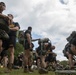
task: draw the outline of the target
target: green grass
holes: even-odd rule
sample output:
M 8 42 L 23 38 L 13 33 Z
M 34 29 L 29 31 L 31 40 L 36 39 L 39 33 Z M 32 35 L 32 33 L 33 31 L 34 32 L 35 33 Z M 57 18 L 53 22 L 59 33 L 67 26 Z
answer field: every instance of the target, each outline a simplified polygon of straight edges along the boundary
M 17 70 L 13 70 L 9 73 L 4 73 L 4 68 L 0 68 L 0 75 L 40 75 L 36 69 L 33 73 L 25 73 L 24 74 L 23 69 L 17 69 L 19 70 L 15 69 Z M 40 74 L 43 75 L 55 75 L 55 73 L 51 71 L 49 71 L 48 74 Z
M 25 73 L 24 74 L 23 69 L 15 69 L 13 70 L 9 73 L 4 73 L 4 68 L 0 68 L 0 75 L 51 75 L 55 75 L 55 72 L 51 71 L 48 72 L 48 74 L 39 74 L 38 71 L 39 70 L 36 70 L 32 73 Z M 72 75 L 76 75 L 76 74 L 70 74 Z M 61 75 L 60 73 L 59 75 Z M 65 75 L 64 73 L 63 75 Z M 67 73 L 66 75 L 68 75 Z M 58 74 L 57 73 L 57 75 L 58 75 Z

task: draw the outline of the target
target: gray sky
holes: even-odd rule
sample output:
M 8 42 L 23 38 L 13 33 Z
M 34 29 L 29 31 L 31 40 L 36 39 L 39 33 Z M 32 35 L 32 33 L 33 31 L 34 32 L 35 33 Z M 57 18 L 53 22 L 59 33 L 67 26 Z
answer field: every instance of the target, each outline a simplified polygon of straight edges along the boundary
M 53 42 L 51 43 L 56 46 L 56 50 L 55 48 L 54 52 L 57 53 L 57 59 L 60 60 L 66 60 L 66 59 L 63 55 L 62 50 L 63 50 L 66 43 L 67 43 L 66 39 L 70 34 L 70 33 L 76 29 L 76 0 L 0 0 L 1 1 L 5 2 L 7 7 L 5 11 L 4 10 L 4 14 L 8 15 L 6 14 L 10 13 L 13 14 L 15 18 L 14 17 L 14 21 L 15 21 L 19 22 L 21 29 L 21 30 L 26 29 L 27 29 L 28 26 L 32 26 L 33 30 L 32 35 L 33 33 L 33 38 L 37 38 L 41 37 L 42 38 L 46 37 L 51 38 L 49 39 Z

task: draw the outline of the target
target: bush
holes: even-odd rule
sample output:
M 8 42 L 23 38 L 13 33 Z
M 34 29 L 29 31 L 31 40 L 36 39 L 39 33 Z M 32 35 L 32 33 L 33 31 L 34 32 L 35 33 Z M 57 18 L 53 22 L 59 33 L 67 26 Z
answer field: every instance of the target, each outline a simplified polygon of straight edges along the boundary
M 14 55 L 15 53 L 15 58 L 17 58 L 19 54 L 20 53 L 24 51 L 24 49 L 23 45 L 17 42 L 16 45 L 15 51 Z

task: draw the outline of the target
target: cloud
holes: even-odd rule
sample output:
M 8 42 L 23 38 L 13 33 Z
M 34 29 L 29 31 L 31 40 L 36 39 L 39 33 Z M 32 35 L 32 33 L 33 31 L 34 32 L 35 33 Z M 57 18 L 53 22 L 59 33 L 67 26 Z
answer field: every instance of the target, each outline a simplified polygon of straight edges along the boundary
M 69 0 L 61 0 L 59 1 L 63 4 L 68 4 Z
M 62 51 L 64 47 L 67 42 L 66 39 L 70 34 L 72 31 L 76 30 L 76 7 L 75 9 L 76 5 L 76 2 L 73 0 L 67 0 L 69 1 L 67 5 L 65 5 L 59 2 L 61 1 L 57 0 L 36 0 L 38 1 L 34 0 L 17 0 L 13 1 L 15 0 L 12 1 L 8 0 L 8 2 L 5 0 L 0 0 L 3 1 L 6 3 L 7 9 L 3 12 L 6 14 L 10 13 L 14 14 L 14 21 L 18 21 L 20 25 L 21 29 L 27 29 L 27 28 L 29 25 L 33 27 L 33 38 L 40 38 L 38 37 L 42 38 L 46 37 L 51 38 L 49 39 L 53 42 L 51 43 L 56 46 L 55 52 L 58 54 L 57 57 L 57 59 L 61 60 L 65 59 L 65 58 L 62 53 Z

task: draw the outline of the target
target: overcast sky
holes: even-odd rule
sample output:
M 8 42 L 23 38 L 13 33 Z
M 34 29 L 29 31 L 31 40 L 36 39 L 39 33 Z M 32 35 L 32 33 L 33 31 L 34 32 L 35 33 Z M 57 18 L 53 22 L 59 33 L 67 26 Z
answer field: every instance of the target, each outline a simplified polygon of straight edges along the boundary
M 14 16 L 14 21 L 15 21 L 19 22 L 21 29 L 21 30 L 26 29 L 27 29 L 28 26 L 32 26 L 33 29 L 32 34 L 33 38 L 42 38 L 46 37 L 50 39 L 52 43 L 52 45 L 55 45 L 56 46 L 56 50 L 55 48 L 54 52 L 57 53 L 57 59 L 60 60 L 66 60 L 66 59 L 63 55 L 62 50 L 63 50 L 66 43 L 67 43 L 66 39 L 70 34 L 72 31 L 76 30 L 76 0 L 0 0 L 1 1 L 2 1 L 6 3 L 6 7 L 7 7 L 5 11 L 3 13 L 7 15 L 9 13 L 13 14 Z M 34 44 L 36 44 L 35 48 L 37 45 L 37 43 Z

